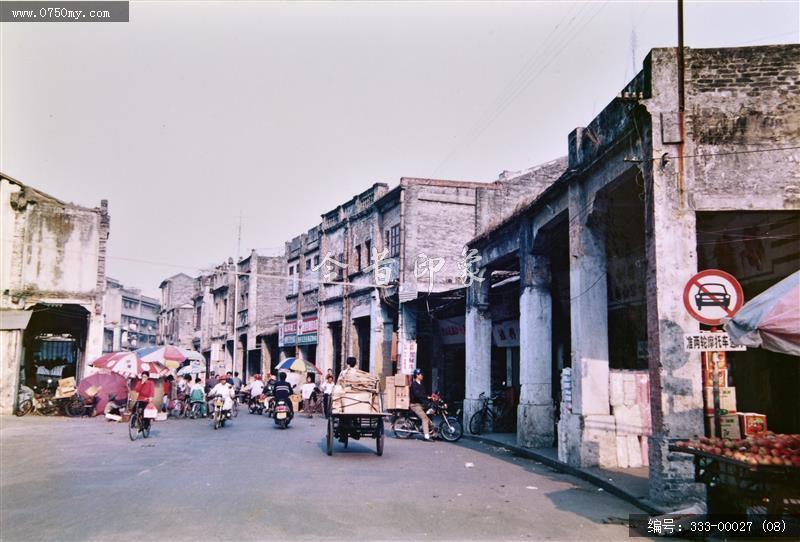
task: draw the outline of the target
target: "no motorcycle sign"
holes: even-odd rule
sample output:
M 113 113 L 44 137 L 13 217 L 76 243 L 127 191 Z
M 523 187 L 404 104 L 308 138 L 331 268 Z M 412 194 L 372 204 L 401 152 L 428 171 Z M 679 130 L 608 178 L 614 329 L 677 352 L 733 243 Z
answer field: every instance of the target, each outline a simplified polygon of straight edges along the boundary
M 744 298 L 741 286 L 733 276 L 721 270 L 712 269 L 699 272 L 688 281 L 683 291 L 683 302 L 686 309 L 692 317 L 704 324 L 715 326 L 721 325 L 723 318 L 731 318 L 741 308 Z

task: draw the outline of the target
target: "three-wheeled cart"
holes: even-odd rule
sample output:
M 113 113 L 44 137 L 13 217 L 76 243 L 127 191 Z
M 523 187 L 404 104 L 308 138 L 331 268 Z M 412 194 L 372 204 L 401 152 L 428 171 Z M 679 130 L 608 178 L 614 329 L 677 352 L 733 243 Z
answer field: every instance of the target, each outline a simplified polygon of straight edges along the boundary
M 795 467 L 753 465 L 734 459 L 693 449 L 688 449 L 671 445 L 668 449 L 673 452 L 687 453 L 693 455 L 696 481 L 707 486 L 707 501 L 709 514 L 744 514 L 750 506 L 766 507 L 766 514 L 778 516 L 784 513 L 800 514 L 800 469 Z
M 378 456 L 382 456 L 384 447 L 384 414 L 380 413 L 366 414 L 353 414 L 331 413 L 328 419 L 327 430 L 327 452 L 329 456 L 333 454 L 334 440 L 338 440 L 347 448 L 350 437 L 356 440 L 363 438 L 374 438 L 376 442 L 376 452 Z

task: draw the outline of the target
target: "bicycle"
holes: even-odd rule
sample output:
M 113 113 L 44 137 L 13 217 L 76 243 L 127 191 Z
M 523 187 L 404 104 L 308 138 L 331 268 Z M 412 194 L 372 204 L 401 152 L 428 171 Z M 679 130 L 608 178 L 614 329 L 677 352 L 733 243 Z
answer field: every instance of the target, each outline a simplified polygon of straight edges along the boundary
M 144 418 L 144 407 L 139 408 L 134 402 L 128 427 L 130 440 L 135 441 L 138 437 L 139 433 L 141 433 L 145 439 L 149 437 L 151 421 L 147 418 Z
M 469 426 L 470 433 L 477 435 L 489 430 L 490 427 L 497 431 L 505 427 L 507 423 L 507 412 L 501 400 L 501 394 L 494 394 L 491 399 L 486 397 L 484 392 L 479 395 L 479 399 L 483 402 L 481 409 L 474 413 L 470 419 Z M 497 410 L 490 408 L 489 403 L 493 403 Z

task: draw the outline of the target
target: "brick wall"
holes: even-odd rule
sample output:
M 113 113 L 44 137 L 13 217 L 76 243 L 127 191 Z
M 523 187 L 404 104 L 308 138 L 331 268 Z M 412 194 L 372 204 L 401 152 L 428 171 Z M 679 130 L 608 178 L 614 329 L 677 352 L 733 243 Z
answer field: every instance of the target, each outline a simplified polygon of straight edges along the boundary
M 771 199 L 773 205 L 791 207 L 800 203 L 800 153 L 797 149 L 743 154 L 724 154 L 748 150 L 797 146 L 800 142 L 800 45 L 776 45 L 772 46 L 716 49 L 688 49 L 686 57 L 687 75 L 686 89 L 687 135 L 694 145 L 691 155 L 702 155 L 692 160 L 694 172 L 694 188 L 700 196 L 697 201 L 701 206 L 714 206 L 714 196 L 722 207 L 735 203 L 738 208 L 747 207 L 750 199 L 757 195 L 760 200 Z M 784 176 L 783 182 L 775 183 L 775 174 Z

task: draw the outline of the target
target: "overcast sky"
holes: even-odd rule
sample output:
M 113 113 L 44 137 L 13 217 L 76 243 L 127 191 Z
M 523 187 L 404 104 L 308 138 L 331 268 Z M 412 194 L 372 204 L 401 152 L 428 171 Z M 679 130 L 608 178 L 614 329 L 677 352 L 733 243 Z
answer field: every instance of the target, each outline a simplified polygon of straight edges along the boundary
M 568 132 L 591 121 L 639 69 L 649 48 L 676 45 L 676 2 L 427 2 L 383 3 L 131 1 L 129 23 L 1 23 L 2 96 L 0 106 L 0 169 L 18 180 L 63 199 L 91 207 L 108 198 L 111 216 L 108 275 L 157 297 L 160 280 L 181 271 L 191 274 L 237 253 L 237 226 L 242 213 L 242 256 L 254 248 L 269 254 L 282 249 L 283 242 L 317 224 L 321 215 L 377 181 L 395 185 L 402 176 L 491 181 L 503 170 L 520 170 L 565 154 Z M 800 34 L 799 2 L 686 2 L 685 13 L 686 46 L 713 47 L 799 42 Z

